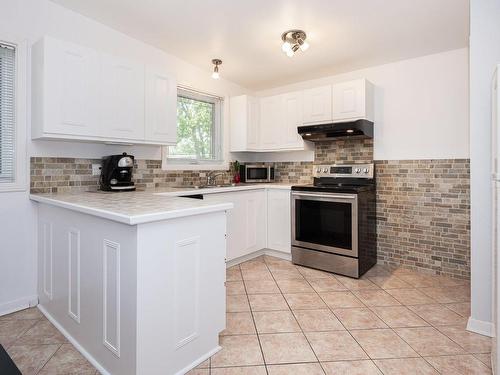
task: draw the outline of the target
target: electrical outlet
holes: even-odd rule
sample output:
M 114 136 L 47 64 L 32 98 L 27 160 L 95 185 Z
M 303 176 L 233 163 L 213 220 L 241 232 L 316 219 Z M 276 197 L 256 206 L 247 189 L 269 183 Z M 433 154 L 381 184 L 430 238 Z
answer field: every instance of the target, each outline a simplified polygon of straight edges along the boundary
M 93 176 L 97 176 L 101 174 L 101 165 L 99 164 L 92 164 L 92 174 Z

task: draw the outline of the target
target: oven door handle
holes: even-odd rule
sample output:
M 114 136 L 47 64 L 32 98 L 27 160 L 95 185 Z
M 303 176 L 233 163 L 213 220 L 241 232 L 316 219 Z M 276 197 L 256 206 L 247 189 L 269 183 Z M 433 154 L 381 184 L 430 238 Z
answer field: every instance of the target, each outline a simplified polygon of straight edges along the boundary
M 301 196 L 310 197 L 321 198 L 340 199 L 352 199 L 352 200 L 356 199 L 356 195 L 343 195 L 323 194 L 318 194 L 302 193 L 298 193 L 294 192 L 293 191 L 292 196 Z

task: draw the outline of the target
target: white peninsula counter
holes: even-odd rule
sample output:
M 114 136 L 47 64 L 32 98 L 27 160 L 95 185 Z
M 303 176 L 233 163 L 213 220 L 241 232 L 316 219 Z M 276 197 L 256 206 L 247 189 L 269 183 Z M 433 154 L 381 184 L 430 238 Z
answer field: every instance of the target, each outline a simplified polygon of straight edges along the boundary
M 38 202 L 38 278 L 39 308 L 92 363 L 104 374 L 136 375 L 183 374 L 212 355 L 220 349 L 218 335 L 225 327 L 225 291 L 226 211 L 233 207 L 230 203 L 158 195 L 148 192 L 106 193 L 102 192 L 88 192 L 79 194 L 30 195 L 31 200 Z

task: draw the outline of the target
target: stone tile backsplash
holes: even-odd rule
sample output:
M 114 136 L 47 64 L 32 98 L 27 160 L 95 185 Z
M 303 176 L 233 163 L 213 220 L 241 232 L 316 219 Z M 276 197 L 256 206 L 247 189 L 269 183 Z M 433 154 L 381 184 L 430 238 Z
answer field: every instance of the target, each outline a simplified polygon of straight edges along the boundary
M 470 278 L 470 212 L 469 159 L 441 160 L 405 160 L 375 161 L 375 170 L 377 181 L 378 251 L 379 261 L 461 278 Z M 39 193 L 98 190 L 98 176 L 92 176 L 92 163 L 100 163 L 99 159 L 31 157 L 31 192 Z M 207 171 L 163 171 L 159 160 L 136 160 L 133 173 L 136 186 L 141 189 L 150 189 L 173 186 L 205 183 Z M 316 143 L 314 164 L 340 164 L 352 161 L 362 163 L 373 162 L 373 140 L 359 140 L 352 139 Z M 285 183 L 307 184 L 312 182 L 312 162 L 276 162 L 276 181 Z M 229 183 L 232 177 L 229 171 L 218 171 L 218 183 Z

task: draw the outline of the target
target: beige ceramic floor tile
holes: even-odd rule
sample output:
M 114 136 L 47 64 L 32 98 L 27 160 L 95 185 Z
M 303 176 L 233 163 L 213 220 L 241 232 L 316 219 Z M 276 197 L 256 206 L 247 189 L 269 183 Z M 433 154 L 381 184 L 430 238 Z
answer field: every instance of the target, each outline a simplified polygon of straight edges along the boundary
M 416 289 L 390 289 L 386 292 L 390 294 L 401 303 L 405 305 L 413 305 L 428 304 L 432 304 L 436 302 L 433 299 Z
M 260 335 L 262 350 L 267 364 L 283 364 L 290 363 L 313 362 L 317 361 L 316 357 L 310 347 L 305 337 L 302 333 L 281 333 L 279 334 L 266 334 Z
M 489 354 L 475 354 L 473 355 L 489 368 L 493 367 L 492 366 L 491 361 L 491 353 L 487 353 Z
M 45 320 L 40 320 L 17 340 L 15 344 L 39 345 L 50 344 L 63 344 L 68 342 L 64 337 L 49 321 Z
M 410 284 L 407 283 L 395 276 L 391 275 L 392 276 L 377 276 L 371 277 L 368 279 L 378 286 L 383 289 L 394 289 L 411 288 Z
M 305 363 L 303 364 L 274 365 L 267 366 L 268 371 L 269 375 L 325 375 L 319 363 Z
M 226 281 L 240 281 L 242 280 L 242 276 L 241 271 L 239 265 L 231 267 L 227 269 L 226 270 Z
M 266 370 L 264 366 L 250 366 L 248 367 L 239 367 L 217 368 L 211 368 L 211 375 L 267 375 Z
M 357 307 L 365 307 L 365 305 L 349 291 L 343 291 L 339 292 L 333 292 L 319 293 L 324 302 L 332 309 L 338 308 Z
M 88 375 L 94 375 L 96 370 L 71 344 L 63 344 L 45 365 L 39 373 L 41 375 L 67 375 L 71 374 Z
M 416 328 L 401 328 L 395 329 L 396 333 L 401 337 L 415 350 L 422 356 L 451 355 L 454 354 L 464 354 L 463 349 L 458 345 L 433 327 L 418 327 Z
M 245 280 L 246 290 L 248 294 L 264 294 L 269 293 L 274 294 L 281 293 L 275 281 L 271 279 L 272 280 Z
M 467 319 L 459 315 L 447 308 L 443 305 L 437 304 L 432 304 L 430 305 L 422 305 L 408 306 L 408 308 L 414 312 L 427 322 L 433 325 L 439 326 L 440 325 L 465 325 Z
M 335 275 L 335 278 L 347 288 L 351 290 L 372 289 L 379 289 L 379 287 L 368 279 L 369 278 L 356 279 L 348 277 L 337 275 Z
M 308 280 L 310 284 L 316 292 L 342 291 L 344 291 L 348 289 L 336 279 L 332 277 L 327 277 L 329 278 L 315 279 L 308 279 Z
M 248 301 L 248 299 L 246 295 L 231 295 L 226 297 L 226 311 L 229 312 L 239 312 L 250 311 L 250 307 Z
M 453 303 L 445 304 L 445 306 L 463 317 L 467 318 L 470 317 L 471 313 L 470 302 L 460 302 L 458 303 Z
M 252 316 L 250 312 L 238 312 L 234 313 L 226 313 L 226 329 L 220 335 L 233 335 L 254 334 L 256 333 L 254 324 Z
M 350 332 L 356 340 L 372 359 L 398 358 L 411 357 L 416 357 L 419 355 L 394 332 L 390 329 L 375 329 L 373 330 L 354 330 Z
M 367 357 L 363 350 L 347 331 L 333 331 L 331 332 L 308 332 L 306 335 L 316 355 L 320 361 L 332 361 L 349 360 L 366 359 Z
M 384 322 L 392 328 L 399 327 L 411 327 L 428 326 L 429 324 L 422 319 L 416 314 L 404 306 L 386 306 L 384 307 L 371 307 L 372 311 L 376 313 Z
M 273 276 L 275 280 L 297 279 L 304 279 L 303 275 L 296 269 L 294 268 L 292 269 L 277 269 L 273 270 L 271 269 L 272 276 Z
M 186 373 L 186 375 L 210 375 L 210 370 L 208 369 L 201 369 L 195 368 Z
M 256 325 L 258 334 L 267 333 L 300 332 L 300 328 L 293 315 L 291 311 L 268 311 L 266 312 L 254 312 L 255 325 Z
M 343 324 L 348 330 L 353 329 L 359 329 L 382 328 L 387 328 L 387 325 L 375 314 L 371 310 L 367 308 L 343 308 L 341 309 L 334 309 L 333 311 Z
M 441 326 L 437 329 L 447 336 L 462 347 L 466 352 L 471 353 L 491 353 L 491 346 L 492 342 L 491 338 L 465 330 L 462 326 Z
M 490 375 L 491 371 L 488 367 L 472 355 L 461 355 L 457 356 L 450 356 L 428 357 L 424 358 L 443 375 Z
M 19 320 L 8 319 L 0 321 L 0 344 L 7 348 L 9 346 L 15 342 L 18 338 L 36 324 L 39 320 Z
M 226 294 L 229 295 L 237 295 L 246 294 L 245 287 L 243 283 L 243 281 L 227 281 L 226 284 Z
M 405 274 L 397 274 L 397 277 L 401 279 L 412 286 L 417 288 L 434 287 L 439 287 L 439 280 L 435 276 L 417 273 L 413 273 Z
M 243 262 L 239 264 L 241 270 L 262 270 L 267 269 L 267 267 L 263 257 L 259 257 Z
M 395 359 L 375 360 L 376 365 L 383 371 L 384 375 L 439 375 L 437 371 L 430 366 L 424 359 L 420 358 L 405 358 L 403 359 Z
M 211 358 L 211 367 L 247 366 L 250 365 L 263 365 L 263 360 L 258 339 L 256 335 L 243 335 L 239 336 L 220 336 L 220 344 L 222 349 Z
M 439 303 L 447 303 L 466 302 L 470 302 L 470 288 L 463 286 L 454 286 L 452 287 L 442 287 L 426 288 L 422 288 L 419 290 Z
M 343 326 L 337 318 L 330 310 L 326 309 L 321 309 L 317 310 L 294 310 L 293 312 L 302 330 L 306 332 L 311 331 L 323 331 L 344 330 Z
M 292 294 L 283 294 L 286 300 L 292 310 L 311 309 L 319 309 L 327 307 L 321 298 L 315 293 L 294 293 Z
M 58 344 L 52 345 L 13 345 L 6 350 L 23 375 L 33 375 L 38 373 L 38 372 L 55 352 L 59 349 L 60 345 Z
M 248 296 L 250 304 L 252 311 L 277 311 L 290 310 L 284 298 L 281 294 L 252 294 Z
M 333 274 L 323 271 L 311 268 L 301 266 L 297 266 L 298 271 L 307 279 L 334 279 Z
M 273 281 L 273 278 L 269 270 L 265 269 L 266 270 L 256 270 L 258 271 L 250 270 L 242 270 L 242 276 L 243 280 L 248 281 L 248 280 L 259 281 Z
M 363 276 L 367 277 L 380 276 L 389 276 L 392 274 L 392 270 L 387 266 L 380 264 L 375 264 L 371 269 L 366 272 Z
M 8 314 L 0 317 L 0 321 L 5 320 L 37 320 L 43 318 L 43 315 L 38 308 L 34 307 L 33 308 L 29 308 L 15 312 L 15 313 Z
M 328 362 L 323 362 L 322 365 L 325 371 L 326 375 L 382 375 L 382 374 L 371 360 L 361 360 L 357 361 L 350 361 Z
M 210 366 L 210 359 L 208 359 L 206 360 L 197 366 L 196 369 L 202 369 L 209 368 Z
M 314 291 L 309 284 L 305 279 L 300 280 L 300 279 L 285 279 L 281 280 L 277 280 L 277 283 L 280 289 L 283 294 L 288 293 L 313 293 Z
M 363 302 L 366 306 L 388 306 L 401 305 L 398 301 L 384 290 L 357 290 L 353 291 L 354 295 Z

